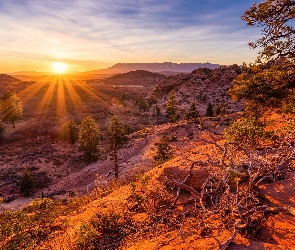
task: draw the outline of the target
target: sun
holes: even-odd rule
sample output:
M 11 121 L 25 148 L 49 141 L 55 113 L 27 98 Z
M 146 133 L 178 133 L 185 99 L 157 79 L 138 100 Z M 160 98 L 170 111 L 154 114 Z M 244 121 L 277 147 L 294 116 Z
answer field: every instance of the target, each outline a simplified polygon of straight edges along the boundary
M 55 73 L 60 74 L 64 74 L 67 70 L 67 65 L 66 63 L 58 62 L 54 62 L 53 64 L 52 62 L 52 66 L 53 68 Z

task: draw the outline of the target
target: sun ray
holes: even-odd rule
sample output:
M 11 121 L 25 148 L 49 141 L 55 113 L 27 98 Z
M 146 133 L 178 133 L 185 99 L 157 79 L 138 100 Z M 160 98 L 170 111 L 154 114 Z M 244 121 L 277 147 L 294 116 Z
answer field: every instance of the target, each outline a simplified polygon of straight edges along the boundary
M 28 101 L 33 97 L 44 87 L 46 83 L 44 82 L 36 82 L 18 93 L 19 98 L 21 99 L 24 106 L 25 106 Z
M 66 107 L 65 97 L 64 88 L 64 81 L 65 81 L 63 77 L 59 76 L 57 82 L 57 92 L 56 115 L 58 117 L 65 117 L 67 112 Z
M 52 102 L 52 97 L 54 93 L 54 91 L 57 86 L 56 82 L 56 78 L 54 78 L 52 83 L 49 83 L 49 86 L 40 103 L 36 110 L 36 115 L 39 116 L 44 116 L 45 112 L 45 111 L 50 103 L 51 100 Z
M 87 107 L 83 102 L 80 96 L 73 87 L 72 83 L 71 83 L 69 78 L 66 75 L 65 77 L 65 85 L 64 85 L 68 92 L 69 92 L 69 96 L 76 112 L 77 113 L 86 113 L 88 111 Z

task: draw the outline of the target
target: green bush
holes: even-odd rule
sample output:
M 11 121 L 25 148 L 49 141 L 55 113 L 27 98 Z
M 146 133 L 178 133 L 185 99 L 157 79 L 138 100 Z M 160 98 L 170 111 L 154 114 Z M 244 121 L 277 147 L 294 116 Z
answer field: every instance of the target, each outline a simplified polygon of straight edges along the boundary
M 227 141 L 231 142 L 235 142 L 237 145 L 241 146 L 248 145 L 246 146 L 256 147 L 268 141 L 272 140 L 273 136 L 274 136 L 274 132 L 265 130 L 265 124 L 252 118 L 246 117 L 248 118 L 243 118 L 239 120 L 232 123 L 229 127 L 225 129 L 225 136 Z
M 159 164 L 161 164 L 168 160 L 172 157 L 172 149 L 170 145 L 171 139 L 174 139 L 174 137 L 171 138 L 166 136 L 163 136 L 157 144 L 157 151 L 155 155 L 153 157 L 156 162 L 157 166 Z

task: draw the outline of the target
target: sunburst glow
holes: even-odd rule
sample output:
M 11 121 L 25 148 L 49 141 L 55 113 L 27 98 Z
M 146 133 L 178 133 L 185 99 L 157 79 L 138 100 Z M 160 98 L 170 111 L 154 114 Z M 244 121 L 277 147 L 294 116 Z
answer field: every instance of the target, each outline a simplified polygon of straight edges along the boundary
M 55 73 L 60 74 L 64 74 L 67 70 L 67 65 L 66 63 L 58 62 L 54 62 L 53 64 L 52 62 L 52 66 L 53 68 Z

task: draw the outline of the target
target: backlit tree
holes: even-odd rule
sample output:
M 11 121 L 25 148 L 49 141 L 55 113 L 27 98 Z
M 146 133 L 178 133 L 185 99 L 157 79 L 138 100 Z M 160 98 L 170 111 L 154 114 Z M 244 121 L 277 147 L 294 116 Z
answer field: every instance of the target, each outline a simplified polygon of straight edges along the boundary
M 79 132 L 78 127 L 75 121 L 73 120 L 68 120 L 62 125 L 61 132 L 61 136 L 63 141 L 73 144 L 76 142 L 79 136 Z
M 80 150 L 83 151 L 85 157 L 88 161 L 95 160 L 97 157 L 98 150 L 97 148 L 99 140 L 99 130 L 95 121 L 92 117 L 88 116 L 89 117 L 84 118 L 81 124 L 79 134 Z
M 254 42 L 250 42 L 249 45 L 252 49 L 260 48 L 256 63 L 243 68 L 243 73 L 236 78 L 233 83 L 233 87 L 229 92 L 234 99 L 243 99 L 247 100 L 245 110 L 247 115 L 251 116 L 253 115 L 258 118 L 269 109 L 285 107 L 287 103 L 292 107 L 295 103 L 295 98 L 294 94 L 295 82 L 295 31 L 292 25 L 294 20 L 295 14 L 294 10 L 295 6 L 295 1 L 291 0 L 267 0 L 258 4 L 254 3 L 251 8 L 247 9 L 241 18 L 250 26 L 257 26 L 262 28 L 262 37 Z
M 1 106 L 0 106 L 2 114 L 2 120 L 5 122 L 12 123 L 14 129 L 15 127 L 15 122 L 22 119 L 23 108 L 21 100 L 18 98 L 17 97 L 14 91 L 12 91 L 14 90 L 6 92 L 0 99 L 0 102 Z
M 111 120 L 110 124 L 108 128 L 108 134 L 111 141 L 111 147 L 113 151 L 114 161 L 114 171 L 115 177 L 117 180 L 119 172 L 118 167 L 118 160 L 117 151 L 119 146 L 123 144 L 127 141 L 127 138 L 124 126 L 120 120 L 116 115 L 114 115 Z

